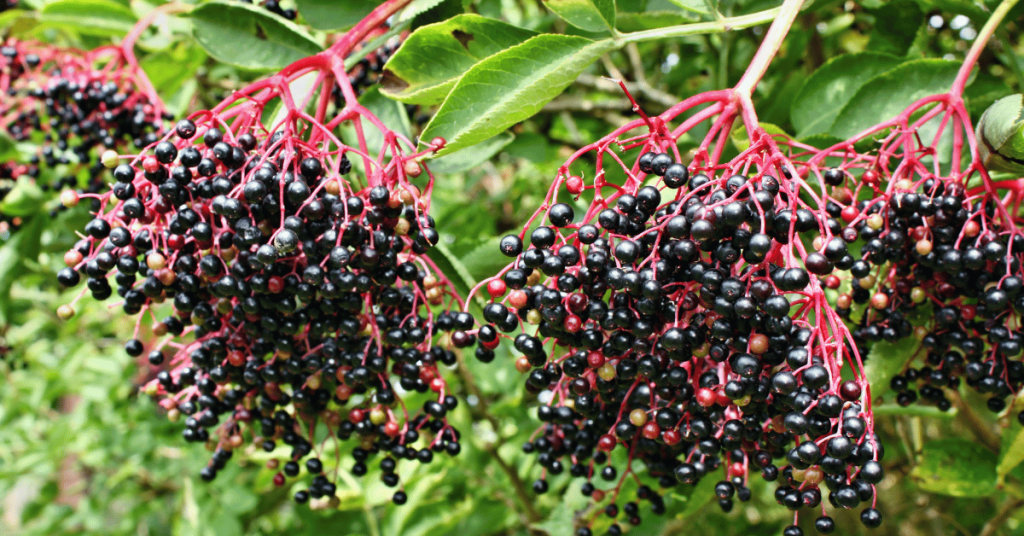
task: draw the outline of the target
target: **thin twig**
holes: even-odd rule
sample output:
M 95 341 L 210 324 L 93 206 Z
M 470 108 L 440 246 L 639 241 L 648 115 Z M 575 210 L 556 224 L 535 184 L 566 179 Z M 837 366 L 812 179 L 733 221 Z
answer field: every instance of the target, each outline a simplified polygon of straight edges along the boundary
M 680 102 L 678 98 L 670 94 L 656 89 L 651 92 L 635 83 L 631 82 L 625 82 L 627 88 L 631 93 L 644 99 L 666 107 L 670 107 Z M 598 77 L 587 74 L 582 74 L 577 78 L 576 83 L 582 85 L 604 92 L 609 93 L 621 94 L 621 88 L 615 83 L 604 77 Z
M 498 452 L 498 448 L 502 443 L 500 432 L 500 422 L 489 412 L 489 406 L 477 384 L 461 352 L 456 352 L 458 363 L 458 373 L 467 389 L 477 400 L 476 406 L 471 408 L 471 412 L 486 419 L 491 425 L 499 439 L 497 443 L 484 446 L 484 450 L 492 456 L 502 470 L 508 477 L 520 504 L 525 513 L 529 523 L 534 523 L 542 519 L 526 490 L 525 484 L 519 476 L 516 470 L 505 461 Z
M 1007 519 L 1018 509 L 1024 506 L 1024 500 L 1018 499 L 1014 499 L 1005 501 L 995 516 L 990 519 L 984 526 L 978 536 L 994 536 L 999 529 L 1003 527 Z
M 947 395 L 958 409 L 958 417 L 972 432 L 979 441 L 988 449 L 994 452 L 998 453 L 1000 448 L 1000 439 L 991 428 L 990 424 L 984 421 L 963 399 L 959 392 L 951 389 L 946 390 Z
M 667 106 L 673 106 L 678 99 L 671 95 L 652 86 L 646 77 L 645 68 L 636 43 L 628 43 L 625 48 L 626 53 L 631 65 L 631 71 L 635 78 L 637 87 L 640 93 L 659 103 L 668 103 Z
M 553 100 L 544 106 L 542 111 L 551 113 L 556 112 L 589 112 L 599 110 L 632 110 L 632 104 L 627 100 L 592 101 L 577 97 L 570 96 Z

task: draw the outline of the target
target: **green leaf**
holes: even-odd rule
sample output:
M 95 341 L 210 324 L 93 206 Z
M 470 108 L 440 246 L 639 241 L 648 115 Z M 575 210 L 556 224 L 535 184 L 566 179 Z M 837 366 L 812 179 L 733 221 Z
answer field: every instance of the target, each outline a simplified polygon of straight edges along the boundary
M 298 11 L 304 21 L 316 30 L 334 30 L 349 27 L 360 21 L 374 9 L 380 3 L 375 0 L 295 0 Z
M 918 4 L 912 0 L 897 0 L 888 3 L 878 9 L 871 12 L 875 18 L 875 24 L 872 29 L 868 46 L 868 50 L 902 56 L 907 55 L 908 51 L 913 43 L 918 29 L 925 24 L 924 14 Z
M 235 487 L 232 487 L 225 490 L 224 495 L 220 498 L 219 503 L 228 513 L 240 514 L 251 511 L 257 506 L 259 501 L 257 495 L 248 489 Z
M 739 124 L 730 134 L 730 138 L 736 148 L 742 152 L 749 148 L 750 140 L 745 125 Z M 788 135 L 780 126 L 768 123 L 760 123 L 759 126 L 764 129 L 766 134 L 771 135 Z
M 111 0 L 61 0 L 48 4 L 41 10 L 40 18 L 41 22 L 57 25 L 63 28 L 72 28 L 84 34 L 95 35 L 119 35 L 129 33 L 137 20 L 133 12 L 127 7 Z
M 817 134 L 798 140 L 801 142 L 820 149 L 826 149 L 844 141 L 828 134 Z
M 674 4 L 685 10 L 701 14 L 708 14 L 712 11 L 709 10 L 709 3 L 704 0 L 669 0 Z
M 321 52 L 321 46 L 299 26 L 281 18 L 258 6 L 227 0 L 215 0 L 200 5 L 191 12 L 193 23 L 193 35 L 197 41 L 211 56 L 219 61 L 243 68 L 263 70 L 279 69 L 295 61 Z
M 11 289 L 13 285 L 26 270 L 24 261 L 35 261 L 38 256 L 40 239 L 46 219 L 42 218 L 33 218 L 23 229 L 0 247 L 0 325 L 7 325 L 10 321 L 12 309 Z
M 450 174 L 462 172 L 476 167 L 489 159 L 514 140 L 515 136 L 510 132 L 503 132 L 498 135 L 475 145 L 429 161 L 428 163 L 430 170 L 436 174 Z
M 0 132 L 0 161 L 9 161 L 17 159 L 19 156 L 19 152 L 15 141 L 5 132 Z
M 881 341 L 873 343 L 864 362 L 865 373 L 871 388 L 871 394 L 873 398 L 877 398 L 890 390 L 890 382 L 892 378 L 901 372 L 904 366 L 916 353 L 920 343 L 916 338 L 907 337 L 896 342 Z
M 996 463 L 996 455 L 975 442 L 964 439 L 946 439 L 926 443 L 918 464 L 911 471 L 909 475 L 924 491 L 957 497 L 982 497 L 990 495 L 996 491 L 997 480 Z
M 655 29 L 678 25 L 692 22 L 698 19 L 698 15 L 689 12 L 669 11 L 663 11 L 661 12 L 645 12 L 641 13 L 619 12 L 617 19 L 617 28 L 623 32 L 631 32 Z
M 0 325 L 7 325 L 10 320 L 11 301 L 10 290 L 19 273 L 24 268 L 21 259 L 17 252 L 18 247 L 23 239 L 20 232 L 0 247 Z
M 683 485 L 676 488 L 683 491 L 672 492 L 672 497 L 677 501 L 681 502 L 683 506 L 677 513 L 675 517 L 678 519 L 685 519 L 701 511 L 714 495 L 714 488 L 717 483 L 716 479 L 710 476 L 706 476 L 693 486 Z
M 514 46 L 537 34 L 500 21 L 471 14 L 463 14 L 446 21 L 421 27 L 409 36 L 398 51 L 387 61 L 381 83 L 384 93 L 392 98 L 407 103 L 429 105 L 441 103 L 462 76 L 481 60 Z
M 445 0 L 413 0 L 412 2 L 396 14 L 394 19 L 394 23 L 399 23 L 413 19 L 422 14 L 432 9 L 443 2 Z
M 637 12 L 637 13 L 645 11 L 647 7 L 648 0 L 616 0 L 617 8 L 619 12 Z
M 920 4 L 934 10 L 939 10 L 949 13 L 962 14 L 967 16 L 980 26 L 986 21 L 989 15 L 986 10 L 982 8 L 980 4 L 970 0 L 920 0 Z
M 499 250 L 500 237 L 493 237 L 482 241 L 480 245 L 462 255 L 461 262 L 474 281 L 479 281 L 492 276 L 507 266 L 509 259 L 501 255 L 496 254 Z
M 790 110 L 790 117 L 797 136 L 802 138 L 818 134 L 827 133 L 841 110 L 849 102 L 856 92 L 872 78 L 898 65 L 901 60 L 894 56 L 877 53 L 858 53 L 843 55 L 830 60 L 808 77 L 798 91 Z
M 429 255 L 443 272 L 449 275 L 449 279 L 461 295 L 465 296 L 477 283 L 477 282 L 459 259 L 445 244 L 443 239 L 430 250 Z
M 23 177 L 18 180 L 13 188 L 0 202 L 0 213 L 10 216 L 27 216 L 41 211 L 41 202 L 44 198 L 44 194 L 40 187 L 31 179 L 27 177 Z
M 1017 467 L 1024 459 L 1024 426 L 1021 425 L 1016 418 L 1011 418 L 1009 428 L 1002 431 L 1000 453 L 997 468 L 997 474 L 1000 479 Z
M 171 49 L 154 53 L 147 56 L 140 63 L 153 85 L 161 95 L 173 94 L 183 87 L 187 81 L 194 80 L 196 72 L 208 58 L 201 48 L 189 42 L 185 42 Z
M 1024 97 L 1018 93 L 998 100 L 984 112 L 976 127 L 976 136 L 979 141 L 979 154 L 987 169 L 1015 173 L 1024 172 Z
M 601 55 L 617 46 L 612 40 L 593 41 L 579 37 L 547 34 L 534 37 L 521 44 L 496 54 L 477 64 L 461 78 L 426 128 L 420 139 L 429 140 L 439 136 L 448 142 L 442 153 L 447 153 L 476 144 L 533 115 L 574 81 L 582 71 Z
M 546 7 L 557 15 L 571 24 L 583 30 L 593 32 L 602 32 L 614 29 L 616 10 L 613 0 L 543 0 Z
M 998 100 L 1010 95 L 1012 91 L 1004 79 L 984 71 L 979 71 L 973 81 L 966 88 L 964 94 L 971 117 L 979 117 L 993 104 Z
M 831 129 L 832 134 L 841 138 L 847 139 L 872 126 L 896 116 L 912 103 L 923 97 L 948 91 L 952 84 L 960 67 L 960 63 L 956 61 L 935 59 L 922 59 L 908 62 L 872 78 L 858 90 L 840 112 Z

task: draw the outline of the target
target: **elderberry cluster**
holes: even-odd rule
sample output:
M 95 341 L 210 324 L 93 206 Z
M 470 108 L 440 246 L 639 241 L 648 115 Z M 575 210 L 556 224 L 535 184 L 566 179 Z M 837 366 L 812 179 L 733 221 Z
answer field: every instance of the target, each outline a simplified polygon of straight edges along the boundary
M 52 184 L 39 184 L 43 190 L 79 187 L 79 172 L 86 172 L 84 191 L 95 193 L 106 187 L 102 179 L 105 169 L 99 161 L 99 153 L 106 149 L 140 148 L 156 142 L 169 115 L 162 112 L 162 105 L 153 102 L 137 88 L 135 79 L 129 72 L 110 69 L 75 51 L 27 42 L 9 40 L 0 50 L 1 68 L 7 76 L 4 96 L 0 103 L 4 132 L 16 141 L 37 144 L 38 152 L 25 163 L 7 162 L 2 164 L 3 179 L 39 178 L 41 169 L 52 169 L 60 165 L 71 165 L 69 173 L 60 177 Z
M 842 210 L 855 223 L 845 231 L 861 245 L 862 257 L 851 266 L 852 292 L 839 296 L 839 311 L 849 318 L 854 307 L 863 308 L 854 335 L 860 344 L 898 340 L 914 335 L 921 340 L 921 364 L 913 364 L 890 381 L 898 403 L 904 407 L 919 401 L 947 410 L 953 406 L 943 390 L 959 388 L 961 381 L 988 397 L 988 406 L 994 413 L 1006 409 L 1006 398 L 1024 388 L 1024 364 L 1019 360 L 1024 342 L 1024 332 L 1009 319 L 1024 310 L 1024 298 L 1020 254 L 1024 252 L 1024 236 L 1006 232 L 995 215 L 995 206 L 971 200 L 957 181 L 929 178 L 915 184 L 908 180 L 900 181 L 893 196 L 864 201 Z M 915 329 L 910 319 L 923 316 L 928 320 Z M 840 175 L 844 172 L 835 168 L 826 174 Z
M 511 338 L 518 353 L 517 369 L 526 375 L 526 391 L 547 397 L 536 413 L 544 425 L 524 450 L 535 455 L 545 474 L 533 484 L 535 492 L 547 491 L 546 474 L 569 473 L 586 479 L 581 491 L 596 502 L 610 499 L 603 512 L 614 519 L 620 514 L 616 499 L 622 482 L 640 460 L 660 487 L 693 486 L 724 466 L 726 475 L 714 488 L 721 507 L 729 512 L 734 500 L 749 501 L 748 468 L 760 469 L 763 479 L 777 483 L 777 500 L 791 510 L 818 509 L 824 495 L 834 508 L 863 508 L 861 519 L 869 527 L 878 526 L 882 517 L 872 505 L 874 486 L 882 478 L 881 449 L 865 404 L 862 381 L 841 379 L 839 368 L 852 349 L 836 328 L 829 332 L 822 310 L 823 292 L 812 275 L 822 276 L 855 263 L 836 219 L 800 206 L 787 169 L 780 169 L 782 180 L 768 174 L 720 176 L 692 172 L 669 154 L 648 150 L 636 162 L 637 180 L 628 182 L 609 200 L 598 196 L 581 219 L 568 203 L 557 203 L 540 212 L 548 221 L 530 231 L 528 247 L 520 235 L 508 235 L 500 241 L 500 252 L 516 260 L 487 286 L 493 301 L 482 310 L 486 324 L 477 330 L 481 348 L 493 347 L 502 338 Z M 824 238 L 827 244 L 796 261 L 785 254 L 795 241 Z M 653 513 L 666 511 L 662 494 L 645 485 L 638 497 L 649 502 Z M 629 524 L 640 523 L 637 502 L 622 509 Z M 832 517 L 821 516 L 816 525 L 823 534 L 835 529 Z M 564 181 L 571 194 L 582 192 L 579 176 Z M 628 464 L 616 467 L 611 452 L 624 449 Z M 620 534 L 623 528 L 616 522 L 608 534 Z M 639 186 L 656 175 L 658 185 Z M 587 525 L 576 533 L 585 536 L 593 530 Z M 785 534 L 801 533 L 794 524 Z
M 308 473 L 308 488 L 294 493 L 295 501 L 334 501 L 337 470 L 365 475 L 373 458 L 380 458 L 381 480 L 391 488 L 401 485 L 396 464 L 403 459 L 429 463 L 437 452 L 453 456 L 460 452 L 459 434 L 445 418 L 458 405 L 440 372 L 457 361 L 441 332 L 471 329 L 474 320 L 467 313 L 448 313 L 453 301 L 450 287 L 424 255 L 439 238 L 417 188 L 396 176 L 410 165 L 398 155 L 372 169 L 355 170 L 344 150 L 324 153 L 285 132 L 219 130 L 217 121 L 180 120 L 173 133 L 130 162 L 115 165 L 111 192 L 102 196 L 103 208 L 85 228 L 86 236 L 64 258 L 68 265 L 56 276 L 63 286 L 76 286 L 84 276 L 93 298 L 102 300 L 112 296 L 111 275 L 127 315 L 155 314 L 162 304 L 173 306 L 173 312 L 153 326 L 154 343 L 139 335 L 124 346 L 130 356 L 144 356 L 159 372 L 146 391 L 161 395 L 172 419 L 184 416 L 184 440 L 205 443 L 215 452 L 200 476 L 209 481 L 245 444 L 277 455 L 267 466 L 278 470 L 276 485 Z M 321 453 L 331 444 L 352 439 L 351 464 L 336 467 Z M 322 441 L 311 436 L 318 426 L 326 426 L 332 437 Z M 395 504 L 407 501 L 401 489 L 393 497 Z

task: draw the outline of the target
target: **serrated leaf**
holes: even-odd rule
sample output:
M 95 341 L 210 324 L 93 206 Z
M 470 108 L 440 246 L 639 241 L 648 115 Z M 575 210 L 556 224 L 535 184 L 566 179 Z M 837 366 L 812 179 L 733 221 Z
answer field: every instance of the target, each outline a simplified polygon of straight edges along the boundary
M 960 67 L 960 63 L 956 61 L 935 59 L 922 59 L 907 62 L 872 78 L 859 89 L 840 112 L 830 131 L 835 136 L 847 139 L 872 126 L 896 116 L 912 103 L 923 97 L 948 91 L 952 84 Z
M 1001 98 L 986 110 L 978 122 L 976 129 L 976 136 L 979 141 L 979 155 L 987 169 L 1015 173 L 1024 172 L 1024 96 L 1016 94 Z
M 866 377 L 871 387 L 871 396 L 876 398 L 889 391 L 891 379 L 899 373 L 907 362 L 916 353 L 920 343 L 916 338 L 907 337 L 896 342 L 880 341 L 872 344 L 864 365 Z
M 500 21 L 473 14 L 463 14 L 443 22 L 424 26 L 412 33 L 386 64 L 381 83 L 384 93 L 392 98 L 406 103 L 432 105 L 441 103 L 462 76 L 481 60 L 519 44 L 538 34 Z
M 295 0 L 298 11 L 303 19 L 313 28 L 319 30 L 333 30 L 345 28 L 356 24 L 372 11 L 380 3 L 375 0 Z
M 503 132 L 498 135 L 475 145 L 429 161 L 428 163 L 430 170 L 436 174 L 449 174 L 462 172 L 473 168 L 488 160 L 516 138 L 511 132 Z
M 615 28 L 615 5 L 613 0 L 544 0 L 544 5 L 550 10 L 567 22 L 583 30 L 593 32 L 602 32 Z
M 461 78 L 426 128 L 420 139 L 429 140 L 439 136 L 448 142 L 440 154 L 449 153 L 478 143 L 533 115 L 574 81 L 582 71 L 601 55 L 617 46 L 612 40 L 593 41 L 575 36 L 545 34 L 534 37 L 521 44 L 496 54 L 477 64 Z
M 60 0 L 44 6 L 40 13 L 40 21 L 66 28 L 72 28 L 84 34 L 95 35 L 113 35 L 126 34 L 131 30 L 137 19 L 129 7 L 110 0 Z
M 27 177 L 23 177 L 17 181 L 15 185 L 7 195 L 0 202 L 0 212 L 8 216 L 27 216 L 39 212 L 41 209 L 40 203 L 44 197 L 42 189 L 31 179 Z
M 996 491 L 997 480 L 996 463 L 996 455 L 975 442 L 964 439 L 944 439 L 925 444 L 918 463 L 911 471 L 909 475 L 924 491 L 957 497 L 982 497 L 990 495 Z
M 831 59 L 811 74 L 802 85 L 794 98 L 790 112 L 790 117 L 797 136 L 801 138 L 829 132 L 830 128 L 842 109 L 862 86 L 872 78 L 896 66 L 902 61 L 898 58 L 887 54 L 867 53 L 847 54 Z
M 193 22 L 193 35 L 198 43 L 214 58 L 221 62 L 244 68 L 261 70 L 278 69 L 298 60 L 321 52 L 321 46 L 299 26 L 281 18 L 258 6 L 227 0 L 214 0 L 197 6 L 190 14 Z

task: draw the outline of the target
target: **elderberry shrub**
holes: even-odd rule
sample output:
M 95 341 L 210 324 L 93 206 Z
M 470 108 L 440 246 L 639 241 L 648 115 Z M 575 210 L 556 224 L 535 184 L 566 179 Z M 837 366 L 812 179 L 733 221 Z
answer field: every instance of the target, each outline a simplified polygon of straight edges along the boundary
M 161 395 L 172 418 L 184 417 L 184 440 L 205 443 L 215 452 L 200 476 L 209 481 L 246 442 L 275 455 L 267 466 L 280 470 L 273 481 L 280 486 L 302 474 L 309 486 L 294 495 L 296 502 L 334 503 L 338 469 L 365 476 L 371 463 L 379 463 L 386 486 L 400 487 L 397 464 L 401 459 L 429 463 L 438 454 L 459 455 L 460 435 L 445 418 L 458 405 L 440 372 L 457 361 L 446 341 L 462 343 L 474 320 L 466 313 L 449 313 L 455 299 L 448 284 L 424 255 L 439 240 L 433 219 L 423 211 L 430 199 L 398 174 L 410 172 L 410 161 L 396 155 L 374 162 L 352 153 L 365 166 L 367 186 L 359 186 L 347 150 L 320 152 L 299 137 L 261 131 L 222 132 L 216 119 L 197 122 L 183 119 L 173 133 L 130 162 L 113 167 L 114 186 L 103 211 L 84 227 L 86 236 L 64 257 L 68 266 L 56 275 L 61 285 L 74 286 L 84 278 L 91 296 L 101 301 L 113 295 L 112 277 L 126 315 L 156 314 L 162 304 L 173 306 L 173 312 L 154 325 L 155 344 L 132 338 L 124 347 L 131 357 L 144 356 L 159 371 L 146 392 Z M 353 440 L 350 460 L 321 454 L 337 441 Z M 313 435 L 325 429 L 331 436 L 322 442 Z M 406 502 L 404 491 L 397 491 L 393 502 Z
M 714 491 L 722 510 L 730 511 L 734 500 L 749 501 L 748 469 L 758 469 L 765 480 L 777 483 L 776 499 L 789 510 L 818 509 L 824 498 L 835 508 L 863 508 L 873 524 L 878 512 L 871 507 L 875 484 L 882 478 L 882 447 L 873 431 L 863 375 L 848 381 L 839 376 L 840 367 L 856 354 L 844 326 L 827 304 L 816 277 L 855 262 L 844 244 L 830 244 L 794 258 L 804 241 L 836 235 L 842 228 L 834 217 L 800 206 L 788 169 L 778 169 L 781 179 L 769 174 L 712 176 L 709 170 L 691 170 L 666 153 L 647 150 L 638 159 L 631 179 L 610 198 L 597 198 L 581 217 L 568 203 L 556 203 L 537 214 L 545 219 L 528 234 L 504 236 L 498 249 L 515 261 L 486 286 L 493 300 L 482 309 L 485 323 L 477 333 L 483 351 L 508 338 L 522 356 L 515 362 L 531 394 L 547 393 L 550 402 L 540 405 L 536 414 L 543 424 L 536 438 L 524 446 L 544 469 L 533 490 L 547 491 L 546 477 L 564 472 L 586 479 L 580 490 L 597 503 L 607 500 L 603 513 L 636 524 L 641 520 L 637 504 L 631 501 L 620 511 L 616 502 L 621 482 L 636 470 L 632 462 L 641 461 L 650 479 L 637 494 L 656 514 L 667 511 L 662 489 L 694 485 L 703 479 L 719 479 Z M 571 194 L 583 191 L 577 176 L 564 180 Z M 826 533 L 835 523 L 826 515 L 817 524 Z M 657 185 L 641 185 L 656 175 Z M 608 534 L 621 533 L 616 523 Z M 724 478 L 713 473 L 722 466 Z
M 951 178 L 932 177 L 915 182 L 907 179 L 897 181 L 891 195 L 881 195 L 846 207 L 830 206 L 830 212 L 853 223 L 842 231 L 845 241 L 860 246 L 861 256 L 848 268 L 853 290 L 838 297 L 839 312 L 858 326 L 853 333 L 861 347 L 881 341 L 893 342 L 913 336 L 920 340 L 919 360 L 914 360 L 890 382 L 898 404 L 905 406 L 918 402 L 948 410 L 953 406 L 943 389 L 958 389 L 962 381 L 988 398 L 988 406 L 994 413 L 1006 409 L 1006 398 L 1024 389 L 1024 363 L 1020 362 L 1024 333 L 1011 319 L 1024 310 L 1024 276 L 1021 272 L 1021 256 L 1024 252 L 1024 238 L 997 218 L 994 204 L 980 202 L 967 196 L 961 183 Z M 833 174 L 842 174 L 843 170 L 829 170 Z
M 4 118 L 3 131 L 15 141 L 38 145 L 38 152 L 25 163 L 13 161 L 0 164 L 0 180 L 38 179 L 42 169 L 52 169 L 60 165 L 70 165 L 69 171 L 51 184 L 38 184 L 42 190 L 72 188 L 94 193 L 106 187 L 102 179 L 105 171 L 99 157 L 101 152 L 108 149 L 140 148 L 156 142 L 169 116 L 163 110 L 163 105 L 138 89 L 140 75 L 135 68 L 125 64 L 117 49 L 101 49 L 87 53 L 43 44 L 9 39 L 0 49 L 0 57 L 6 74 L 0 106 L 0 113 Z M 0 195 L 4 195 L 9 187 L 0 187 Z M 11 224 L 12 218 L 0 215 Z

